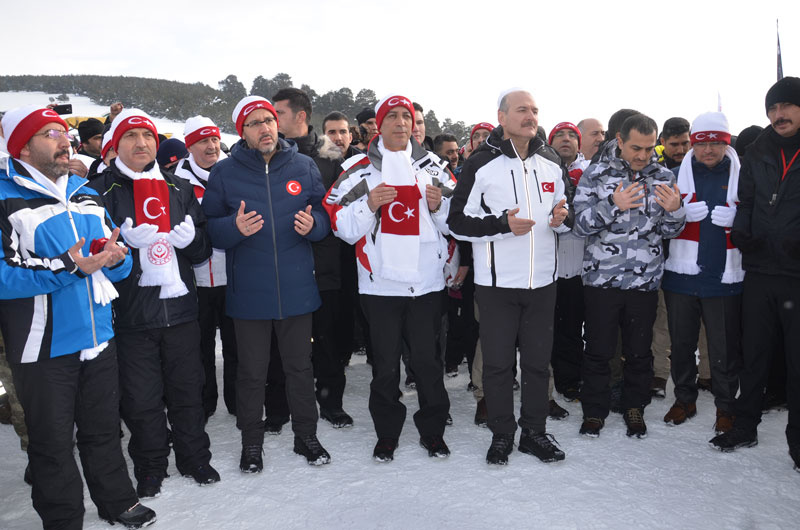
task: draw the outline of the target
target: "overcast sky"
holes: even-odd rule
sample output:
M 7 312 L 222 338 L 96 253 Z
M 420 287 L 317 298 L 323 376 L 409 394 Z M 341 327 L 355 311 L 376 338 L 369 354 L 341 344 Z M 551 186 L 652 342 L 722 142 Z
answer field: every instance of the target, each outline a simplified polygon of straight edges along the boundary
M 411 0 L 390 2 L 305 0 L 294 2 L 143 0 L 122 3 L 85 0 L 68 2 L 42 1 L 3 1 L 2 74 L 88 74 L 144 76 L 213 85 L 232 73 L 249 89 L 255 76 L 271 77 L 282 71 L 290 74 L 296 86 L 306 83 L 319 93 L 347 86 L 354 91 L 371 87 L 379 98 L 389 92 L 398 92 L 435 110 L 439 119 L 496 122 L 496 101 L 499 91 L 510 86 L 529 87 L 540 109 L 540 122 L 548 131 L 556 122 L 596 117 L 604 122 L 620 107 L 634 108 L 651 116 L 661 125 L 668 116 L 683 116 L 691 121 L 698 113 L 717 109 L 718 93 L 734 134 L 752 123 L 765 125 L 764 93 L 776 80 L 776 18 L 780 19 L 784 74 L 800 76 L 800 0 L 764 0 L 753 2 L 659 1 L 476 1 L 442 2 Z

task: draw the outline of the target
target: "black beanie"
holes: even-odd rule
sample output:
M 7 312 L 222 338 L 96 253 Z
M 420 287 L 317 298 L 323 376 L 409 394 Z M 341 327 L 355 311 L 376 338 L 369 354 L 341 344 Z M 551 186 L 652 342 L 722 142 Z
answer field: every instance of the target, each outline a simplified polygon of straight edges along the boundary
M 376 116 L 375 111 L 370 108 L 365 108 L 357 114 L 356 119 L 358 124 L 361 125 L 370 119 L 375 118 Z
M 160 167 L 164 167 L 185 157 L 188 156 L 188 151 L 183 142 L 175 138 L 171 138 L 159 144 L 156 158 Z
M 780 103 L 791 103 L 800 106 L 800 78 L 796 77 L 785 77 L 777 82 L 766 92 L 765 105 L 768 113 L 770 106 Z
M 102 122 L 94 118 L 89 118 L 79 123 L 78 128 L 79 135 L 81 143 L 87 143 L 89 139 L 97 135 L 102 135 L 104 132 L 104 126 Z
M 735 143 L 735 149 L 739 157 L 744 157 L 746 150 L 764 129 L 762 127 L 755 125 L 751 125 L 740 132 Z

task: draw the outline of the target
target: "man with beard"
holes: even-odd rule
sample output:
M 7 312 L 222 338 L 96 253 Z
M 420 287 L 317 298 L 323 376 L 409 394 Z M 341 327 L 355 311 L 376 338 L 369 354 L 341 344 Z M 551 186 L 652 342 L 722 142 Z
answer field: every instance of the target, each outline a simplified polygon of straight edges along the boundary
M 220 329 L 223 359 L 223 398 L 228 412 L 235 415 L 236 409 L 235 387 L 237 363 L 234 323 L 225 313 L 226 272 L 224 251 L 214 248 L 208 261 L 193 266 L 197 288 L 199 308 L 199 323 L 201 335 L 201 351 L 206 382 L 203 387 L 203 405 L 206 418 L 210 417 L 216 410 L 218 395 L 215 364 L 216 330 Z M 220 158 L 220 130 L 208 117 L 196 116 L 187 120 L 184 127 L 185 146 L 189 154 L 175 165 L 174 174 L 189 181 L 192 185 L 197 199 L 201 205 L 211 169 Z
M 125 247 L 117 244 L 118 230 L 111 222 L 101 197 L 81 178 L 69 174 L 69 138 L 67 125 L 54 111 L 33 106 L 8 111 L 2 119 L 2 128 L 11 157 L 0 173 L 0 228 L 4 258 L 0 263 L 0 326 L 18 397 L 24 410 L 29 440 L 28 455 L 33 486 L 32 500 L 45 528 L 82 529 L 84 514 L 83 485 L 73 452 L 75 435 L 88 490 L 101 518 L 134 528 L 155 522 L 155 512 L 139 504 L 123 458 L 119 436 L 119 385 L 116 342 L 114 338 L 110 301 L 118 295 L 111 282 L 122 280 L 130 274 L 132 261 Z
M 784 351 L 786 357 L 788 416 L 786 436 L 795 470 L 800 471 L 800 346 L 800 235 L 800 94 L 800 77 L 785 77 L 773 85 L 766 94 L 765 107 L 771 126 L 765 129 L 749 147 L 742 166 L 739 183 L 739 202 L 730 239 L 742 251 L 742 262 L 745 273 L 742 296 L 743 368 L 740 374 L 740 393 L 733 408 L 736 416 L 733 429 L 712 439 L 710 444 L 724 452 L 757 445 L 757 426 L 761 421 L 762 402 L 773 352 Z
M 316 434 L 318 416 L 315 399 L 311 354 L 312 314 L 321 305 L 315 277 L 311 242 L 323 239 L 330 231 L 329 219 L 320 204 L 324 191 L 317 166 L 309 157 L 298 153 L 295 143 L 278 137 L 277 111 L 269 101 L 259 96 L 247 96 L 236 105 L 231 118 L 242 139 L 233 146 L 230 157 L 216 164 L 210 175 L 202 206 L 209 219 L 209 231 L 213 245 L 226 251 L 228 286 L 226 297 L 227 315 L 234 319 L 238 358 L 236 397 L 237 425 L 241 431 L 242 447 L 240 470 L 245 473 L 261 472 L 263 468 L 262 451 L 264 433 L 263 400 L 271 349 L 271 338 L 274 331 L 286 376 L 286 390 L 294 435 L 294 450 L 314 466 L 330 463 L 330 456 L 318 441 Z

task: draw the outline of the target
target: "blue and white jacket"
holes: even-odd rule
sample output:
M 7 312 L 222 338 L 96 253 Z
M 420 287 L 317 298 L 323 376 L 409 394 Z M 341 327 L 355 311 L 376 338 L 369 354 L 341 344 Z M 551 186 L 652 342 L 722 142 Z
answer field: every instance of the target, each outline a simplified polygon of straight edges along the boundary
M 89 256 L 92 240 L 110 237 L 114 226 L 97 192 L 86 186 L 88 181 L 75 175 L 69 176 L 66 191 L 66 203 L 35 181 L 18 161 L 8 159 L 0 163 L 0 227 L 3 257 L 0 261 L 0 325 L 4 338 L 9 363 L 28 363 L 79 352 L 84 349 L 93 348 L 113 337 L 111 304 L 103 306 L 94 302 L 91 278 L 80 271 L 68 251 L 81 237 L 85 238 L 82 255 Z M 101 269 L 112 283 L 124 279 L 130 273 L 132 262 L 127 254 L 125 259 L 114 267 Z

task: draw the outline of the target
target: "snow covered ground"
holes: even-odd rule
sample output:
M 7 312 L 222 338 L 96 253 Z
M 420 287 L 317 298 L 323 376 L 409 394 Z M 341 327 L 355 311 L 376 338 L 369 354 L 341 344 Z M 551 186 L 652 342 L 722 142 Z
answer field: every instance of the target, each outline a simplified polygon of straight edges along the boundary
M 457 378 L 446 380 L 454 423 L 444 435 L 453 453 L 447 460 L 430 459 L 420 446 L 411 416 L 417 408 L 416 391 L 405 391 L 403 400 L 410 410 L 394 462 L 383 465 L 371 460 L 375 437 L 367 407 L 370 370 L 363 357 L 353 356 L 343 405 L 356 421 L 351 429 L 336 430 L 320 420 L 318 436 L 333 457 L 329 466 L 309 467 L 303 458 L 292 453 L 292 433 L 287 427 L 280 436 L 266 436 L 263 474 L 245 475 L 238 470 L 240 439 L 233 416 L 228 415 L 220 398 L 218 411 L 208 422 L 214 465 L 223 477 L 221 483 L 204 487 L 178 475 L 172 458 L 161 496 L 144 502 L 158 513 L 157 529 L 253 529 L 257 528 L 308 529 L 575 528 L 797 528 L 800 515 L 800 475 L 792 469 L 783 431 L 787 420 L 786 411 L 765 415 L 759 431 L 759 446 L 724 455 L 708 447 L 714 421 L 713 398 L 706 392 L 700 392 L 697 416 L 679 427 L 669 427 L 661 421 L 673 399 L 655 400 L 645 413 L 649 435 L 643 440 L 627 438 L 621 416 L 612 413 L 599 439 L 579 437 L 580 404 L 559 402 L 571 412 L 564 421 L 550 421 L 548 427 L 566 452 L 566 461 L 547 465 L 515 450 L 507 467 L 489 467 L 484 460 L 492 433 L 473 424 L 475 398 L 465 390 L 468 380 L 464 364 Z M 0 426 L 0 528 L 7 530 L 31 529 L 41 524 L 30 502 L 30 489 L 22 480 L 26 459 L 11 426 Z M 107 528 L 85 491 L 87 529 Z
M 22 106 L 36 104 L 44 107 L 50 103 L 49 97 L 57 97 L 59 94 L 47 94 L 43 92 L 0 92 L 0 113 Z M 69 103 L 73 105 L 73 114 L 64 116 L 65 118 L 71 116 L 80 116 L 101 117 L 109 113 L 109 107 L 96 104 L 86 97 L 69 94 Z M 170 133 L 176 138 L 183 140 L 184 124 L 166 119 L 154 117 L 153 121 L 160 133 Z M 239 139 L 236 135 L 222 133 L 222 141 L 230 147 Z M 142 111 L 149 112 L 149 108 Z

